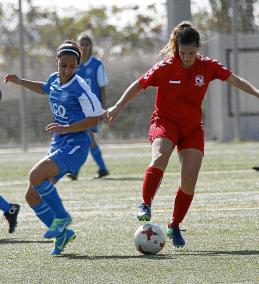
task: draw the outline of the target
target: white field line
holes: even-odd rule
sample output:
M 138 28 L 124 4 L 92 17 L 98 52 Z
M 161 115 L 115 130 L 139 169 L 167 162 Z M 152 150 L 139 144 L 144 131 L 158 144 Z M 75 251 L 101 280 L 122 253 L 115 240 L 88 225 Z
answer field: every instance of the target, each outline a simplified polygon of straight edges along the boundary
M 95 216 L 103 216 L 103 215 L 107 216 L 112 213 L 112 214 L 121 215 L 129 214 L 133 214 L 137 213 L 133 210 L 123 210 L 119 209 L 115 208 L 117 209 L 103 210 L 99 210 L 83 211 L 77 212 L 70 209 L 71 214 L 75 217 L 76 216 L 81 218 L 81 219 L 86 216 L 86 217 Z M 239 212 L 244 211 L 259 211 L 259 207 L 243 207 L 223 208 L 211 208 L 207 207 L 199 208 L 192 207 L 189 212 L 223 212 L 230 211 L 234 212 L 239 211 Z M 24 212 L 23 211 L 19 218 L 26 220 L 25 219 L 29 217 L 33 217 L 36 215 L 32 212 Z M 155 209 L 154 211 L 157 213 L 166 213 L 170 212 L 171 208 L 166 208 L 168 209 Z

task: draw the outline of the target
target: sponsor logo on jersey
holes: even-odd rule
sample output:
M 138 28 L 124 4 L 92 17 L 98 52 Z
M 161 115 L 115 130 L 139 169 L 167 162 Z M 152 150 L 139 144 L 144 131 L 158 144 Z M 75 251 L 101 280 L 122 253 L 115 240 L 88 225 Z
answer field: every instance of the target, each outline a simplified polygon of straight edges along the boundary
M 203 75 L 196 75 L 195 80 L 195 85 L 199 87 L 202 87 L 204 84 L 205 86 L 204 77 Z
M 169 80 L 169 84 L 181 84 L 181 80 Z
M 55 116 L 60 117 L 64 119 L 68 119 L 68 117 L 66 115 L 66 108 L 62 105 L 55 103 L 51 104 L 51 106 L 52 112 Z

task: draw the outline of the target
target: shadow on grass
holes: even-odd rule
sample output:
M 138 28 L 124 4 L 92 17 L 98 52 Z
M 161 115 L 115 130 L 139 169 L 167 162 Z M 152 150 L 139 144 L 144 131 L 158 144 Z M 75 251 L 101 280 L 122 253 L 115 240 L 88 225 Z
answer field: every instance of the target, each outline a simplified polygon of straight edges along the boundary
M 243 251 L 178 251 L 177 255 L 176 253 L 169 254 L 147 255 L 135 255 L 137 256 L 131 255 L 100 255 L 94 256 L 75 254 L 63 254 L 58 257 L 63 258 L 65 258 L 73 260 L 108 260 L 115 259 L 113 260 L 122 259 L 120 260 L 127 259 L 150 259 L 155 260 L 176 259 L 180 257 L 193 256 L 227 256 L 231 255 L 244 256 L 248 256 L 259 255 L 259 251 L 253 251 L 245 250 Z
M 39 240 L 41 241 L 35 240 L 36 241 L 32 240 L 23 240 L 16 238 L 12 238 L 8 239 L 0 239 L 0 245 L 3 244 L 14 244 L 31 243 L 53 243 L 53 241 L 49 240 Z
M 225 256 L 229 255 L 246 256 L 259 255 L 259 251 L 251 250 L 244 250 L 240 251 L 241 250 L 237 251 L 187 251 L 183 254 L 189 256 L 189 255 L 196 256 L 218 256 L 220 255 Z
M 87 255 L 71 254 L 63 254 L 58 257 L 65 258 L 66 258 L 74 260 L 83 260 L 81 259 L 88 260 L 104 260 L 115 259 L 113 260 L 122 259 L 151 259 L 153 260 L 174 259 L 178 256 L 170 254 L 146 255 L 135 255 L 137 256 L 131 255 L 103 255 L 91 256 Z

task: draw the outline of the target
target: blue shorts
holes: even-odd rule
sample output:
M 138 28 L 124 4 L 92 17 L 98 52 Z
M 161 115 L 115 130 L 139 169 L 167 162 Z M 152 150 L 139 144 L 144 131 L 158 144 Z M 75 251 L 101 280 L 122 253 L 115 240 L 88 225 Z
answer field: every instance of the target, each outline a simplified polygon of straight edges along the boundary
M 59 174 L 54 177 L 56 181 L 60 180 L 62 177 L 68 173 L 74 174 L 78 173 L 78 172 L 80 168 L 85 162 L 87 158 L 89 151 L 89 147 L 84 147 L 84 148 L 79 145 L 65 144 L 64 146 L 51 153 L 51 151 L 48 155 L 49 158 L 55 162 L 59 170 Z
M 99 128 L 97 124 L 96 126 L 92 127 L 91 130 L 92 132 L 97 133 L 99 132 Z

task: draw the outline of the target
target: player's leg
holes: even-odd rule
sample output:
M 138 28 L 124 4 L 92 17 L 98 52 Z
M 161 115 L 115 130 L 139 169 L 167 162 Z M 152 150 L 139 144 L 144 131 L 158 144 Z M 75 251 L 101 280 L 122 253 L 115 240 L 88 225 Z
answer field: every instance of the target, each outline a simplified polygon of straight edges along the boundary
M 50 178 L 55 176 L 59 174 L 59 169 L 55 161 L 48 157 L 46 157 L 40 161 L 34 166 L 30 172 L 29 179 L 30 183 L 35 191 L 39 194 L 40 198 L 47 204 L 49 208 L 51 208 L 55 215 L 54 219 L 49 230 L 44 234 L 44 237 L 49 238 L 54 237 L 60 235 L 71 222 L 72 221 L 70 216 L 63 206 L 63 203 L 55 187 L 49 180 Z
M 198 125 L 194 127 L 189 128 L 189 125 L 181 125 L 181 131 L 182 135 L 178 141 L 177 145 L 181 168 L 181 182 L 175 197 L 172 215 L 172 219 L 168 226 L 167 235 L 172 238 L 173 245 L 180 247 L 184 246 L 185 242 L 183 238 L 180 230 L 179 225 L 183 220 L 188 211 L 192 201 L 197 180 L 203 157 L 204 149 L 204 132 L 202 126 Z
M 9 227 L 9 233 L 13 233 L 14 232 L 17 225 L 17 218 L 19 213 L 20 207 L 20 205 L 16 204 L 10 203 L 0 195 L 0 209 L 4 212 L 4 216 L 7 221 L 8 221 Z
M 185 242 L 181 234 L 180 230 L 179 225 L 183 220 L 188 211 L 192 201 L 197 180 L 203 157 L 203 152 L 199 150 L 195 149 L 184 149 L 179 152 L 179 156 L 181 167 L 181 183 L 177 191 L 174 203 L 174 207 L 172 215 L 172 221 L 168 226 L 168 230 L 167 232 L 168 236 L 172 238 L 173 244 L 177 247 L 185 246 Z
M 31 207 L 35 214 L 40 220 L 43 224 L 44 223 L 49 229 L 55 217 L 55 213 L 54 212 L 48 205 L 45 201 L 41 199 L 39 194 L 38 192 L 34 190 L 33 186 L 30 184 L 29 183 L 27 190 L 25 198 L 29 206 Z
M 102 154 L 102 152 L 97 142 L 96 133 L 97 133 L 97 129 L 96 127 L 96 131 L 91 131 L 89 132 L 92 140 L 92 144 L 90 148 L 90 151 L 93 158 L 99 168 L 99 169 L 95 178 L 101 178 L 106 176 L 109 175 L 109 172 L 104 161 Z
M 140 211 L 137 217 L 141 221 L 149 221 L 151 217 L 151 204 L 154 197 L 161 183 L 163 176 L 163 174 L 167 166 L 170 157 L 174 148 L 172 141 L 164 137 L 155 138 L 152 144 L 152 158 L 151 162 L 149 166 L 146 170 L 144 175 L 144 179 L 142 188 L 142 192 L 143 202 L 140 206 Z
M 8 211 L 11 207 L 11 203 L 10 203 L 0 195 L 0 208 L 4 213 Z
M 78 172 L 81 166 L 83 165 L 87 158 L 89 150 L 90 149 L 86 147 L 85 146 L 83 151 L 80 147 L 75 147 L 71 149 L 69 147 L 65 147 L 62 152 L 66 155 L 62 155 L 62 160 L 65 161 L 66 168 L 62 167 L 59 157 L 59 155 L 56 155 L 52 156 L 52 159 L 55 159 L 60 166 L 61 170 L 63 168 L 63 173 L 59 175 L 54 177 L 54 180 L 57 181 L 64 175 L 68 172 L 73 173 L 74 173 Z M 60 255 L 68 243 L 74 240 L 76 236 L 75 231 L 70 228 L 66 228 L 63 233 L 59 236 L 55 238 L 54 247 L 51 253 L 53 256 Z

